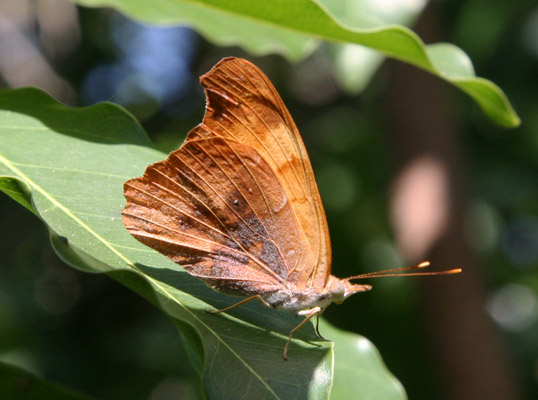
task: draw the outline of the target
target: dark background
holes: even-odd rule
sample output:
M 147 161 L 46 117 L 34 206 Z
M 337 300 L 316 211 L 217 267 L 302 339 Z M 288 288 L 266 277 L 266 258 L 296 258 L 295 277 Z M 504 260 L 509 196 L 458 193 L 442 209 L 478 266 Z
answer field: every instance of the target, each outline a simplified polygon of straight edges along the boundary
M 4 1 L 0 3 L 0 81 L 5 87 L 40 86 L 64 103 L 81 106 L 107 100 L 122 104 L 139 119 L 158 148 L 167 152 L 179 147 L 188 131 L 202 120 L 205 102 L 197 78 L 221 58 L 230 55 L 247 57 L 263 69 L 280 92 L 301 132 L 312 161 L 327 214 L 333 247 L 333 274 L 342 277 L 431 259 L 434 268 L 461 267 L 465 272 L 458 276 L 427 278 L 391 278 L 373 281 L 375 291 L 354 297 L 340 306 L 331 306 L 324 316 L 336 326 L 366 336 L 377 346 L 390 370 L 400 379 L 411 399 L 510 399 L 538 397 L 538 98 L 538 6 L 529 1 L 468 1 L 432 2 L 414 28 L 426 42 L 452 42 L 468 52 L 478 74 L 498 84 L 507 94 L 523 121 L 518 129 L 505 130 L 488 121 L 475 104 L 461 92 L 432 76 L 396 61 L 385 62 L 362 94 L 354 96 L 343 93 L 333 76 L 323 46 L 304 62 L 292 65 L 279 56 L 253 57 L 234 47 L 216 47 L 188 28 L 148 28 L 110 11 L 77 8 L 68 2 Z M 172 323 L 142 299 L 105 276 L 85 274 L 64 265 L 49 247 L 47 230 L 37 218 L 5 196 L 1 196 L 0 358 L 97 397 L 141 399 L 198 398 L 198 380 L 188 361 Z

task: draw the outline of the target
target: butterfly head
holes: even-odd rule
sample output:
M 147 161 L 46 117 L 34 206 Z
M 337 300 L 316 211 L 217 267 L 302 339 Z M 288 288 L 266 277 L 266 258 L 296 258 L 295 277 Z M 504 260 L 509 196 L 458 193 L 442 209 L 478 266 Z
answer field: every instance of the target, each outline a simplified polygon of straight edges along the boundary
M 327 284 L 327 288 L 330 294 L 331 301 L 337 304 L 341 304 L 347 298 L 355 293 L 368 291 L 372 289 L 372 285 L 364 285 L 351 283 L 348 279 L 340 279 L 332 275 L 331 275 Z

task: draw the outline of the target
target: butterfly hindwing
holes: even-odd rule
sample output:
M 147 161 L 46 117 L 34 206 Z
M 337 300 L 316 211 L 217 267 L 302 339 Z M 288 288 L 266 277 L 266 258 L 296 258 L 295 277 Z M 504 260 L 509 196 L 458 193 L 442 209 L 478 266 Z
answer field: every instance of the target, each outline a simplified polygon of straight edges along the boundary
M 214 136 L 189 140 L 165 160 L 149 166 L 143 177 L 130 180 L 125 185 L 126 207 L 123 213 L 123 220 L 130 233 L 143 243 L 159 251 L 180 264 L 191 274 L 206 281 L 211 286 L 222 291 L 246 295 L 273 291 L 286 285 L 290 278 L 304 273 L 304 268 L 313 262 L 306 240 L 293 215 L 293 210 L 275 173 L 265 160 L 251 147 L 222 137 Z

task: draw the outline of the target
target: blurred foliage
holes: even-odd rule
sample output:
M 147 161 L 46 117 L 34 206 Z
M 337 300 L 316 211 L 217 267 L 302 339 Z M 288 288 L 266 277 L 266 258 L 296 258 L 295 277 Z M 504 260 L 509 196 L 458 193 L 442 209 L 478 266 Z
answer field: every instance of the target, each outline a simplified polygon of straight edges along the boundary
M 465 153 L 466 177 L 472 202 L 467 214 L 468 243 L 484 266 L 489 296 L 488 311 L 500 329 L 524 398 L 538 398 L 538 201 L 538 104 L 538 7 L 528 0 L 500 1 L 468 0 L 436 3 L 443 19 L 442 37 L 466 50 L 474 61 L 475 69 L 505 89 L 524 123 L 517 129 L 509 132 L 491 124 L 467 98 L 455 91 L 453 100 Z M 2 225 L 0 247 L 3 257 L 0 284 L 0 358 L 55 381 L 99 398 L 168 399 L 171 392 L 182 392 L 185 399 L 197 398 L 198 379 L 183 351 L 173 325 L 138 296 L 104 276 L 84 274 L 63 266 L 48 244 L 48 233 L 37 218 L 5 196 L 0 196 Z M 334 272 L 338 277 L 369 270 L 376 266 L 398 266 L 401 261 L 393 242 L 387 214 L 389 183 L 394 168 L 383 107 L 387 71 L 382 67 L 360 97 L 351 97 L 341 92 L 321 51 L 315 52 L 306 60 L 293 66 L 275 55 L 255 59 L 277 87 L 302 133 L 314 166 L 327 212 L 333 246 Z M 215 47 L 186 28 L 148 29 L 132 23 L 110 11 L 79 9 L 80 41 L 67 54 L 54 53 L 39 32 L 29 29 L 27 34 L 42 45 L 47 59 L 74 89 L 82 105 L 110 99 L 119 101 L 141 120 L 159 149 L 168 151 L 178 147 L 188 130 L 202 120 L 204 102 L 196 77 L 225 55 L 247 56 L 241 49 Z M 337 327 L 360 333 L 375 342 L 390 370 L 397 376 L 412 399 L 441 398 L 436 367 L 421 316 L 413 280 L 376 280 L 376 293 L 354 298 L 339 306 L 331 306 L 324 316 Z M 153 93 L 159 79 L 150 74 L 167 62 L 150 63 L 155 40 L 130 52 L 119 32 L 125 30 L 124 37 L 164 35 L 172 48 L 181 47 L 181 60 L 168 75 L 157 71 L 157 75 L 177 89 L 171 94 Z
M 28 399 L 43 399 L 68 400 L 92 400 L 92 398 L 72 391 L 45 381 L 19 368 L 0 362 L 0 386 L 2 389 L 2 394 L 11 400 Z

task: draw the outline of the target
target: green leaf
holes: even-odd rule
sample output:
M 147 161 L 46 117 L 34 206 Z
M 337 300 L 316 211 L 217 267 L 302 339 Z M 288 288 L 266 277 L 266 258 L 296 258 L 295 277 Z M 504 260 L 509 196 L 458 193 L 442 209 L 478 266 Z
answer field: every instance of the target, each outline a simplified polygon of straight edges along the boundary
M 106 6 L 113 7 L 138 20 L 147 23 L 169 26 L 178 24 L 191 26 L 213 43 L 223 46 L 239 45 L 254 55 L 263 55 L 275 53 L 283 55 L 291 61 L 298 61 L 305 58 L 316 48 L 318 40 L 310 35 L 299 32 L 292 32 L 277 25 L 271 24 L 260 24 L 258 20 L 243 16 L 234 12 L 227 12 L 225 3 L 223 9 L 194 1 L 155 0 L 151 2 L 124 0 L 72 0 L 77 3 L 88 7 Z
M 35 214 L 34 210 L 31 203 L 31 189 L 26 183 L 15 178 L 5 177 L 0 181 L 0 190 L 22 205 L 30 211 Z
M 344 43 L 358 44 L 375 50 L 385 55 L 414 65 L 442 78 L 458 87 L 471 96 L 491 119 L 502 126 L 517 127 L 521 121 L 500 88 L 493 83 L 475 76 L 471 62 L 464 52 L 452 45 L 425 45 L 416 34 L 404 26 L 384 23 L 378 17 L 366 14 L 352 20 L 345 20 L 347 14 L 339 11 L 339 2 L 324 0 L 274 0 L 270 2 L 263 0 L 156 0 L 152 2 L 137 0 L 74 0 L 79 4 L 89 6 L 109 6 L 114 7 L 135 18 L 145 22 L 159 24 L 187 24 L 193 26 L 209 38 L 219 44 L 238 44 L 255 54 L 264 54 L 277 51 L 295 60 L 307 55 L 311 48 L 308 38 Z M 334 15 L 342 15 L 340 20 Z
M 92 398 L 86 395 L 81 394 L 66 388 L 59 385 L 48 382 L 18 367 L 0 361 L 0 396 L 2 399 L 19 400 L 33 400 L 51 399 L 60 400 L 91 400 Z
M 426 1 L 420 2 L 412 2 L 406 1 L 389 3 L 391 7 L 387 7 L 387 3 L 376 0 L 320 0 L 334 18 L 350 27 L 361 28 L 370 21 L 376 21 L 375 26 L 392 25 L 396 24 L 409 27 L 415 20 L 427 3 Z M 342 88 L 349 94 L 357 94 L 365 88 L 384 59 L 382 54 L 369 48 L 355 44 L 329 43 L 327 55 L 334 71 L 334 77 Z
M 389 399 L 407 399 L 404 387 L 391 374 L 386 368 L 378 351 L 368 339 L 358 335 L 336 329 L 324 321 L 320 326 L 321 331 L 335 342 L 335 358 L 340 361 L 335 364 L 334 383 L 331 394 L 331 399 L 358 399 L 365 400 L 370 399 L 374 400 Z
M 34 210 L 50 229 L 53 246 L 61 258 L 74 267 L 88 272 L 104 272 L 146 298 L 169 316 L 181 333 L 194 367 L 200 374 L 207 397 L 213 399 L 253 398 L 258 399 L 328 399 L 333 379 L 333 365 L 341 371 L 340 363 L 349 357 L 362 366 L 356 374 L 368 371 L 368 375 L 360 378 L 351 370 L 347 372 L 354 378 L 347 384 L 354 393 L 363 393 L 357 382 L 370 390 L 369 396 L 386 393 L 386 388 L 398 385 L 382 364 L 381 359 L 364 352 L 352 343 L 338 339 L 337 348 L 345 352 L 345 357 L 335 358 L 333 343 L 317 337 L 311 324 L 300 330 L 291 344 L 288 362 L 283 361 L 282 355 L 289 331 L 302 319 L 292 314 L 267 309 L 258 304 L 251 303 L 226 313 L 215 315 L 205 312 L 210 308 L 221 308 L 236 303 L 236 299 L 216 293 L 165 257 L 141 244 L 128 234 L 121 221 L 120 213 L 124 205 L 123 184 L 127 179 L 141 175 L 147 165 L 166 157 L 163 153 L 151 149 L 142 128 L 129 114 L 119 107 L 105 103 L 85 108 L 69 108 L 59 104 L 38 89 L 0 90 L 0 189 L 7 190 L 11 197 Z M 403 399 L 395 391 L 388 399 Z M 337 330 L 331 329 L 331 336 L 342 337 Z M 369 379 L 377 381 L 371 385 L 363 385 Z

